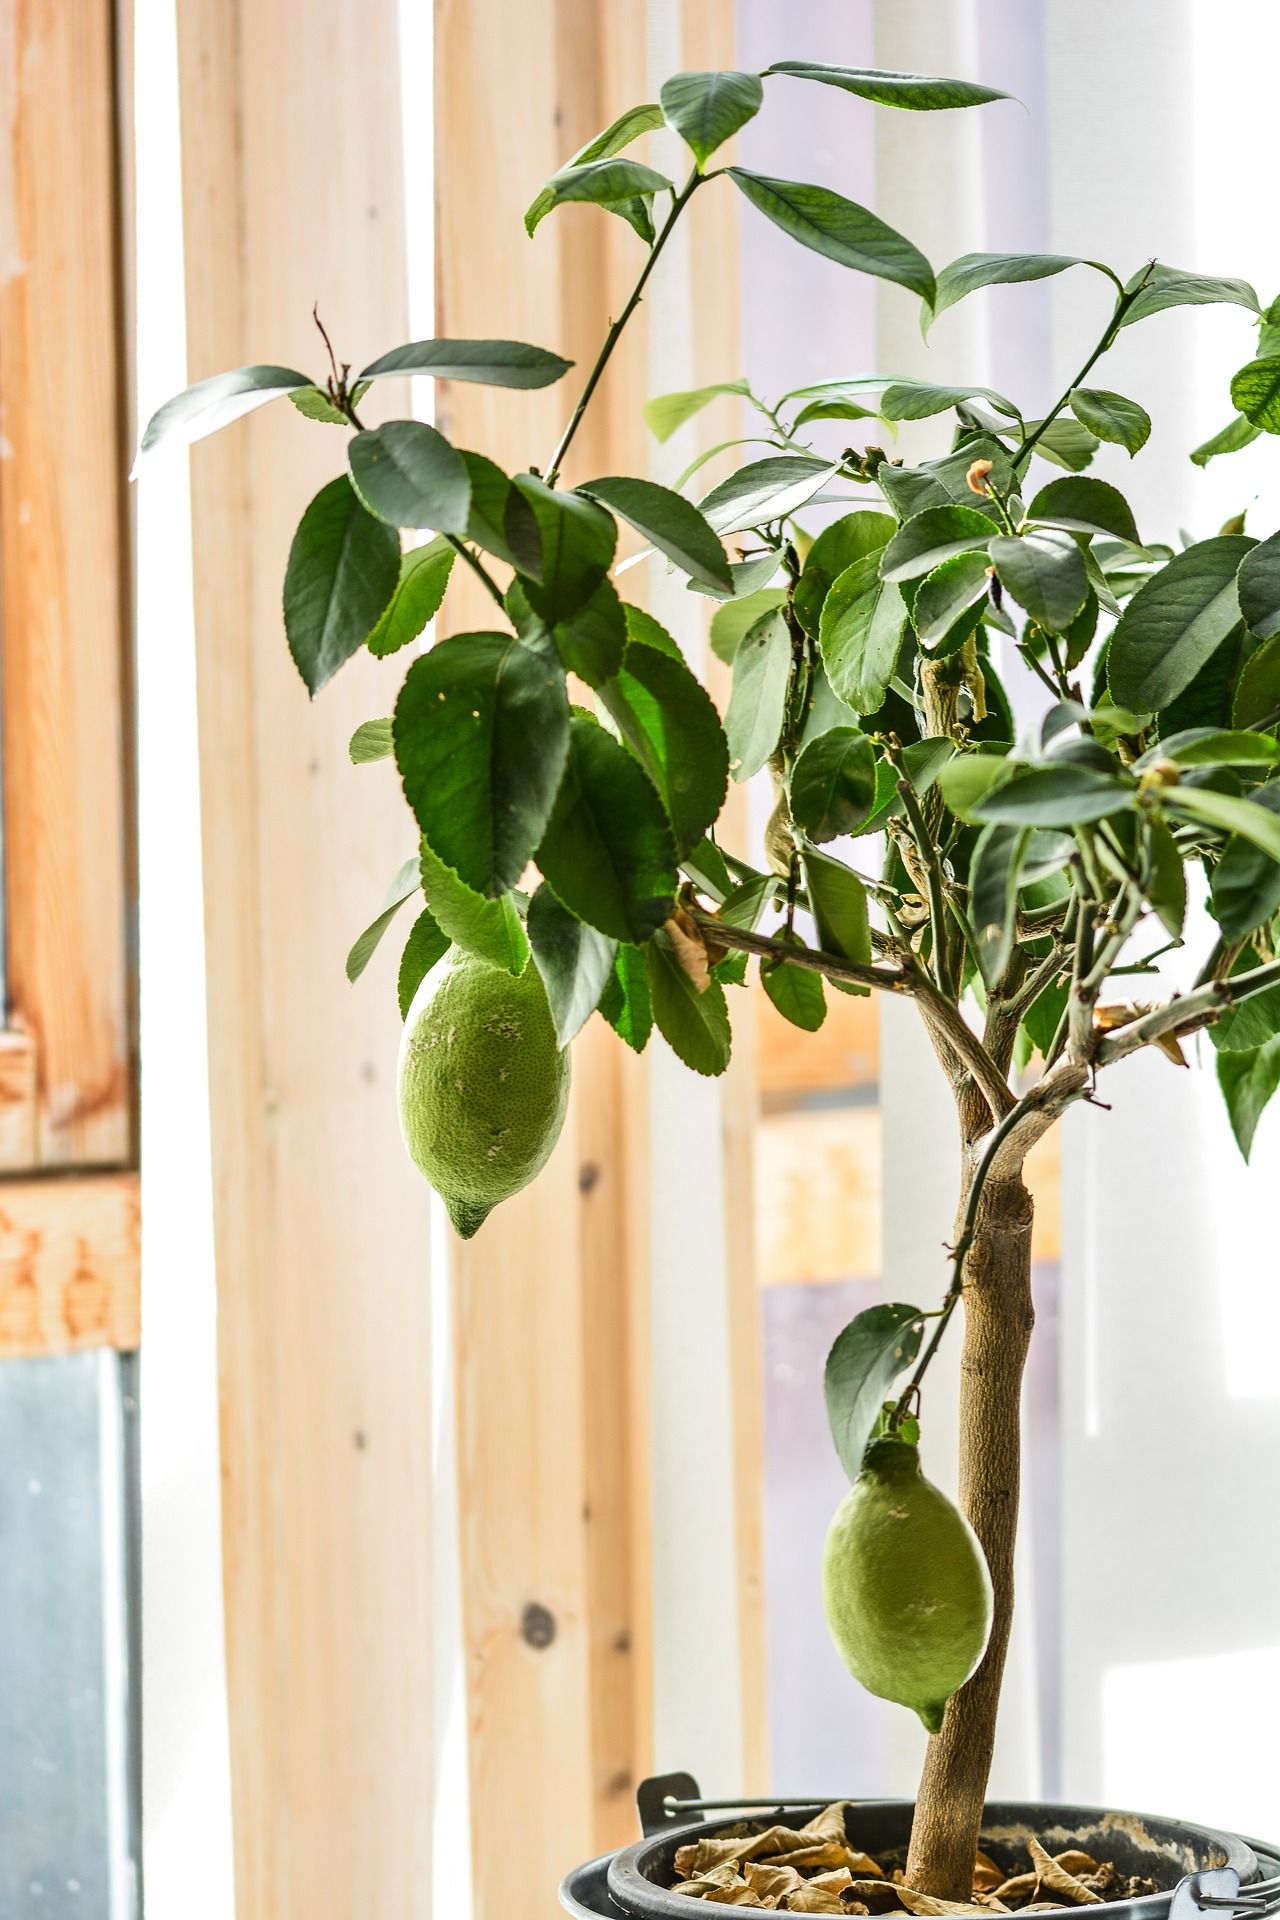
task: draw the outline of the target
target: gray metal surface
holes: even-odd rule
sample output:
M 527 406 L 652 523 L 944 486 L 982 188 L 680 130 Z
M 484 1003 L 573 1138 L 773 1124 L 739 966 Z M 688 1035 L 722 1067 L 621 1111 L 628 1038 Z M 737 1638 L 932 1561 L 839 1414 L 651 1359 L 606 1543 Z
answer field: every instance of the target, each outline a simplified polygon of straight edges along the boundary
M 134 1621 L 132 1428 L 136 1416 L 131 1363 L 110 1352 L 0 1362 L 0 1913 L 4 1920 L 134 1920 L 138 1912 L 136 1752 L 130 1649 Z

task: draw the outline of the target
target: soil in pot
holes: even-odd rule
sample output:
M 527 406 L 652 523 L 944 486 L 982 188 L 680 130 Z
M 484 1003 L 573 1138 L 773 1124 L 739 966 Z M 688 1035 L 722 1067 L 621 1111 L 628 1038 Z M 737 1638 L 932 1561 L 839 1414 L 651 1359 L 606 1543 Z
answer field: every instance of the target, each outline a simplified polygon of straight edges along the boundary
M 766 1828 L 748 1822 L 689 1840 L 674 1851 L 670 1892 L 707 1902 L 773 1911 L 886 1916 L 992 1915 L 1091 1906 L 1154 1895 L 1180 1877 L 1172 1862 L 1167 1878 L 1124 1870 L 1113 1858 L 1100 1858 L 1076 1845 L 1051 1852 L 1031 1833 L 998 1836 L 976 1856 L 971 1903 L 946 1902 L 902 1885 L 904 1853 L 890 1848 L 873 1856 L 859 1850 L 848 1838 L 845 1802 L 836 1802 L 798 1828 L 776 1825 Z

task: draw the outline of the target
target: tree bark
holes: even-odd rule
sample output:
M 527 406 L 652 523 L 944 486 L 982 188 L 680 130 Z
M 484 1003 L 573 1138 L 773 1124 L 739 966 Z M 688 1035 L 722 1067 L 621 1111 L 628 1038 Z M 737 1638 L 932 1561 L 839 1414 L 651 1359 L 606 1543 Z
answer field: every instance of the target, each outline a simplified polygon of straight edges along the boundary
M 950 1700 L 941 1732 L 930 1739 L 912 1830 L 906 1875 L 910 1887 L 946 1899 L 969 1900 L 1012 1618 L 1014 1595 L 1014 1555 L 1019 1501 L 1021 1384 L 1034 1320 L 1030 1273 L 1033 1202 L 1017 1170 L 987 1180 L 976 1233 L 964 1268 L 964 1330 L 960 1411 L 960 1504 L 983 1546 L 994 1588 L 994 1619 L 986 1656 L 972 1679 Z M 981 1144 L 966 1139 L 961 1217 Z

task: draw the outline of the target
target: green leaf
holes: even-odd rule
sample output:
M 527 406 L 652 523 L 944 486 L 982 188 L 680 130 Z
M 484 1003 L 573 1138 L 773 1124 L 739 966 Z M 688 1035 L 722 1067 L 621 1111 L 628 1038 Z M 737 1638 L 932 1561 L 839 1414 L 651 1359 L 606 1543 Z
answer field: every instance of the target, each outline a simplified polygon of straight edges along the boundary
M 312 697 L 363 644 L 395 592 L 400 566 L 400 549 L 398 535 L 366 510 L 345 475 L 327 484 L 308 505 L 291 544 L 284 585 L 284 620 L 290 653 Z
M 1280 820 L 1271 809 L 1271 803 L 1259 804 L 1258 800 L 1215 791 L 1207 787 L 1193 787 L 1184 783 L 1164 790 L 1162 798 L 1167 809 L 1219 829 L 1225 833 L 1240 835 L 1275 861 L 1280 861 Z
M 389 656 L 418 638 L 435 615 L 443 600 L 455 557 L 454 549 L 443 539 L 438 538 L 401 556 L 399 579 L 391 600 L 369 635 L 366 643 L 370 652 L 377 657 Z
M 874 511 L 856 511 L 843 516 L 823 529 L 817 536 L 805 559 L 804 572 L 823 570 L 834 580 L 857 561 L 869 554 L 881 552 L 897 530 L 897 524 L 892 515 Z
M 1241 450 L 1260 437 L 1261 429 L 1255 426 L 1240 413 L 1228 425 L 1204 442 L 1190 454 L 1193 463 L 1202 468 L 1213 458 Z
M 852 726 L 839 726 L 815 738 L 801 751 L 792 770 L 789 785 L 792 817 L 811 840 L 822 843 L 857 831 L 870 815 L 875 801 L 876 784 L 875 757 L 870 739 Z
M 358 726 L 352 735 L 348 747 L 349 757 L 353 765 L 366 764 L 391 756 L 394 750 L 392 735 L 392 722 L 390 716 L 367 721 Z
M 969 808 L 978 820 L 1007 822 L 1024 826 L 1064 829 L 1108 816 L 1133 806 L 1134 788 L 1094 768 L 1066 763 L 1017 773 L 988 792 Z
M 781 562 L 780 552 L 772 548 L 745 561 L 730 562 L 728 568 L 732 585 L 728 593 L 721 587 L 711 587 L 692 579 L 687 583 L 688 589 L 720 601 L 742 599 L 771 583 L 777 575 Z
M 732 664 L 744 634 L 765 614 L 785 604 L 786 594 L 784 589 L 763 589 L 722 605 L 712 617 L 709 632 L 711 648 L 716 657 L 726 664 Z
M 550 199 L 545 211 L 569 202 L 583 202 L 606 206 L 661 192 L 674 192 L 672 182 L 663 175 L 639 162 L 611 157 L 602 158 L 563 168 L 549 179 L 533 206 L 538 206 L 545 197 Z
M 746 931 L 755 931 L 765 909 L 777 896 L 780 884 L 776 876 L 767 873 L 743 881 L 728 894 L 719 909 L 718 917 L 727 925 Z
M 135 473 L 143 457 L 166 439 L 179 445 L 190 445 L 260 406 L 299 388 L 309 388 L 313 384 L 305 374 L 277 365 L 251 365 L 201 380 L 164 403 L 151 417 L 143 433 Z
M 1258 1122 L 1264 1109 L 1280 1085 L 1280 1035 L 1249 1051 L 1220 1052 L 1217 1061 L 1218 1076 L 1235 1139 L 1246 1162 L 1249 1158 Z
M 1040 627 L 1052 633 L 1062 633 L 1084 607 L 1088 591 L 1088 581 L 1081 552 L 1070 533 L 1047 529 L 1018 536 L 1001 536 L 991 540 L 988 552 L 1002 584 Z
M 424 909 L 413 924 L 401 956 L 397 978 L 397 998 L 402 1021 L 407 1018 L 418 988 L 433 968 L 449 949 L 451 943 L 428 910 Z
M 1100 389 L 1074 388 L 1069 395 L 1069 404 L 1079 422 L 1100 440 L 1120 445 L 1133 457 L 1145 445 L 1151 430 L 1150 416 L 1138 403 L 1112 391 Z
M 1252 841 L 1236 833 L 1227 842 L 1222 856 L 1212 874 L 1212 910 L 1227 941 L 1244 939 L 1280 910 L 1280 863 Z M 1251 802 L 1280 814 L 1280 781 L 1274 781 L 1253 791 Z
M 616 545 L 616 525 L 610 516 L 594 502 L 571 490 L 551 489 L 535 475 L 519 474 L 513 480 L 514 497 L 532 511 L 532 551 L 521 554 L 520 571 L 526 575 L 525 590 L 532 607 L 550 622 L 562 621 L 590 599 L 609 569 Z M 507 531 L 510 538 L 519 514 L 508 513 Z
M 630 646 L 623 669 L 602 687 L 601 696 L 625 741 L 660 794 L 675 833 L 678 852 L 683 856 L 696 847 L 720 813 L 728 786 L 729 747 L 714 703 L 683 660 L 647 645 Z
M 1241 619 L 1234 578 L 1241 561 L 1255 543 L 1243 535 L 1208 538 L 1177 555 L 1141 588 L 1125 609 L 1111 641 L 1108 658 L 1108 683 L 1117 704 L 1137 712 L 1160 711 L 1184 691 Z
M 661 652 L 677 660 L 684 660 L 680 646 L 670 633 L 644 609 L 628 603 L 623 603 L 628 640 Z
M 895 382 L 885 387 L 881 397 L 879 411 L 883 419 L 895 421 L 917 421 L 932 417 L 977 397 L 986 398 L 995 409 L 1013 420 L 1021 418 L 1014 403 L 987 387 L 933 385 L 920 380 Z
M 766 522 L 786 518 L 812 499 L 839 470 L 839 464 L 808 455 L 777 455 L 747 465 L 712 489 L 698 505 L 707 523 L 720 535 L 757 527 Z
M 780 61 L 766 69 L 766 75 L 785 75 L 829 85 L 882 105 L 916 111 L 929 111 L 962 108 L 1013 97 L 976 82 L 919 74 L 840 66 L 806 61 Z
M 660 1032 L 684 1064 L 703 1076 L 717 1076 L 725 1070 L 730 1059 L 731 1035 L 727 1006 L 722 987 L 713 979 L 701 993 L 684 970 L 665 931 L 659 930 L 645 949 L 654 1017 Z
M 512 566 L 517 564 L 506 531 L 506 522 L 514 489 L 510 480 L 501 468 L 484 456 L 468 450 L 461 450 L 461 457 L 467 470 L 471 488 L 466 538 Z
M 1240 608 L 1247 625 L 1259 639 L 1266 640 L 1280 632 L 1280 534 L 1273 534 L 1245 554 L 1240 564 L 1237 581 Z
M 952 646 L 942 647 L 941 643 L 965 639 L 976 624 L 987 601 L 989 584 L 988 557 L 981 549 L 953 555 L 925 577 L 919 586 L 911 610 L 912 622 L 923 646 L 949 652 Z
M 346 961 L 347 979 L 354 983 L 364 971 L 383 935 L 405 902 L 420 889 L 419 861 L 415 855 L 402 865 L 389 887 L 378 915 L 356 940 L 351 948 Z
M 700 171 L 713 153 L 758 113 L 763 100 L 762 82 L 758 73 L 733 71 L 682 72 L 666 79 L 659 94 L 667 123 L 684 139 L 694 156 Z
M 1023 858 L 1030 837 L 1028 828 L 994 822 L 983 829 L 975 845 L 970 866 L 971 918 L 975 929 L 979 967 L 987 987 L 993 990 L 1005 975 L 1015 942 L 1018 896 Z
M 291 403 L 301 416 L 316 422 L 346 427 L 351 426 L 349 416 L 338 407 L 323 388 L 308 386 L 290 391 L 288 396 Z M 349 392 L 349 406 L 356 409 L 368 387 L 369 382 L 357 382 Z
M 933 318 L 975 291 L 989 286 L 1035 281 L 1055 276 L 1076 265 L 1089 266 L 1114 281 L 1115 277 L 1102 263 L 1081 257 L 1057 254 L 978 253 L 965 254 L 939 272 Z
M 1090 477 L 1070 477 L 1049 482 L 1033 499 L 1027 511 L 1030 520 L 1075 532 L 1113 537 L 1136 546 L 1141 544 L 1131 508 L 1121 493 L 1106 482 Z
M 437 855 L 478 893 L 494 898 L 513 888 L 536 849 L 548 821 L 568 749 L 569 711 L 560 668 L 507 634 L 480 631 L 448 638 L 412 664 L 396 705 L 393 726 L 397 761 L 408 801 Z
M 836 1451 L 851 1482 L 858 1477 L 868 1439 L 896 1379 L 916 1359 L 923 1331 L 921 1310 L 909 1305 L 893 1303 L 877 1305 L 858 1314 L 838 1335 L 825 1364 L 824 1389 L 828 1420 Z
M 1257 295 L 1246 281 L 1191 273 L 1157 263 L 1152 269 L 1142 269 L 1129 281 L 1129 288 L 1144 280 L 1146 284 L 1122 316 L 1121 325 L 1128 326 L 1155 313 L 1177 306 L 1228 303 L 1243 306 L 1255 313 L 1260 311 Z
M 742 639 L 734 657 L 732 689 L 724 723 L 730 758 L 730 771 L 735 781 L 746 781 L 761 769 L 777 744 L 782 726 L 792 656 L 790 635 L 781 611 L 773 610 L 757 620 Z
M 659 796 L 638 763 L 591 716 L 572 715 L 569 754 L 548 827 L 537 852 L 538 866 L 564 906 L 591 926 L 617 940 L 642 943 L 670 916 L 676 887 L 676 847 Z
M 599 501 L 630 524 L 693 579 L 714 589 L 732 590 L 732 578 L 722 545 L 698 509 L 677 493 L 647 480 L 622 477 L 610 477 L 585 483 L 578 491 Z
M 713 840 L 706 836 L 682 857 L 682 870 L 700 890 L 709 893 L 717 903 L 723 902 L 735 889 L 735 882 L 723 855 Z
M 882 578 L 892 581 L 909 580 L 930 572 L 954 554 L 986 547 L 992 536 L 992 524 L 989 518 L 965 506 L 947 505 L 927 508 L 910 519 L 896 533 L 883 553 L 881 564 Z
M 1030 420 L 1024 422 L 1028 435 L 1039 434 L 1034 451 L 1050 463 L 1074 473 L 1082 470 L 1090 464 L 1098 448 L 1099 440 L 1079 420 L 1063 416 L 1053 420 L 1040 432 L 1043 422 Z
M 967 821 L 977 821 L 976 808 L 994 788 L 1006 782 L 1016 769 L 1003 752 L 984 752 L 980 751 L 956 755 L 945 764 L 938 776 L 939 789 L 948 808 L 961 819 Z
M 643 1053 L 653 1027 L 653 1007 L 645 949 L 625 944 L 618 946 L 610 979 L 606 984 L 599 1003 L 599 1012 L 635 1053 Z
M 511 892 L 489 900 L 473 890 L 435 853 L 424 838 L 420 848 L 422 885 L 432 914 L 443 933 L 459 947 L 518 977 L 529 958 L 529 945 Z
M 931 303 L 934 295 L 934 279 L 928 261 L 912 243 L 865 208 L 828 189 L 761 175 L 736 166 L 726 170 L 750 203 L 797 242 L 849 268 L 904 285 Z
M 574 363 L 558 354 L 521 342 L 506 340 L 460 340 L 434 339 L 402 345 L 384 354 L 360 372 L 359 380 L 368 381 L 400 374 L 426 374 L 437 379 L 460 381 L 514 389 L 541 389 L 560 380 Z
M 612 156 L 645 133 L 662 127 L 665 123 L 661 108 L 655 104 L 646 104 L 628 110 L 575 154 L 569 165 L 575 165 Z M 545 187 L 527 210 L 523 220 L 527 233 L 532 236 L 540 222 L 556 206 L 556 197 Z
M 1135 762 L 1134 771 L 1140 772 L 1150 765 L 1168 759 L 1181 767 L 1268 766 L 1280 759 L 1280 744 L 1270 735 L 1244 730 L 1239 731 L 1194 727 L 1178 733 L 1162 736 L 1159 742 Z
M 1187 900 L 1186 872 L 1181 853 L 1172 833 L 1163 820 L 1153 816 L 1145 823 L 1151 864 L 1151 876 L 1148 885 L 1147 896 L 1170 937 L 1175 940 L 1181 940 L 1185 919 Z
M 534 961 L 543 982 L 561 1048 L 567 1047 L 595 1009 L 612 974 L 617 943 L 576 918 L 563 907 L 548 885 L 544 884 L 535 891 L 529 906 L 527 930 Z
M 863 398 L 855 398 L 850 388 L 857 387 L 856 383 L 826 383 L 826 390 L 816 397 L 809 399 L 796 415 L 791 430 L 796 433 L 803 425 L 822 420 L 859 420 L 879 417 L 876 408 L 865 404 Z
M 954 756 L 954 745 L 945 736 L 914 741 L 903 749 L 903 758 L 907 775 L 919 796 L 935 785 Z M 882 759 L 877 764 L 876 774 L 877 784 L 875 808 L 860 830 L 861 835 L 882 831 L 887 820 L 903 813 L 903 803 L 897 787 L 897 773 L 889 761 Z
M 1240 413 L 1254 426 L 1267 433 L 1280 433 L 1280 356 L 1265 356 L 1254 360 L 1239 370 L 1232 378 L 1230 392 L 1232 401 Z
M 866 891 L 860 879 L 844 864 L 812 847 L 805 847 L 800 856 L 809 903 L 822 949 L 859 964 L 870 963 L 871 948 Z M 846 985 L 846 989 L 858 993 L 871 990 Z
M 470 477 L 462 457 L 436 429 L 419 421 L 401 420 L 355 434 L 349 444 L 348 453 L 353 482 L 366 507 L 391 526 L 466 534 L 470 501 Z
M 761 983 L 767 996 L 776 1009 L 791 1025 L 808 1032 L 817 1031 L 823 1024 L 827 1012 L 822 977 L 814 972 L 776 959 L 762 959 L 760 965 Z M 790 938 L 784 929 L 776 936 L 781 943 L 804 949 L 804 943 L 793 933 Z
M 824 602 L 820 626 L 820 650 L 834 693 L 854 711 L 864 715 L 876 712 L 882 704 L 894 670 L 907 617 L 906 604 L 898 587 L 879 578 L 884 553 L 873 551 L 851 565 L 835 581 Z
M 1234 695 L 1232 721 L 1235 727 L 1251 728 L 1270 722 L 1280 709 L 1280 631 L 1270 637 L 1245 663 L 1240 673 Z
M 750 392 L 747 380 L 741 379 L 711 384 L 695 389 L 678 391 L 655 397 L 644 405 L 643 414 L 650 431 L 659 442 L 665 442 L 688 420 L 698 413 L 716 397 L 728 394 L 743 396 Z

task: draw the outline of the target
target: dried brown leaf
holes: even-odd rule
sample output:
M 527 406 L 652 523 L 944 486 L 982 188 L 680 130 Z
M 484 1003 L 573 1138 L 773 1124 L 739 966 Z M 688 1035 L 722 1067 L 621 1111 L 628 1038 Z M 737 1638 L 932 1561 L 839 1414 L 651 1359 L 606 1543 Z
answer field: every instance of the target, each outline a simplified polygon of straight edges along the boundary
M 1033 1872 L 1025 1872 L 1011 1877 L 1002 1883 L 995 1891 L 997 1897 L 1007 1903 L 1016 1903 L 1034 1897 L 1039 1884 L 1039 1875 Z
M 919 1916 L 927 1916 L 934 1920 L 941 1920 L 942 1916 L 983 1914 L 988 1910 L 974 1902 L 955 1902 L 919 1892 L 903 1884 L 898 1890 L 900 1902 L 907 1912 Z
M 1053 1855 L 1057 1864 L 1076 1877 L 1088 1874 L 1095 1874 L 1099 1872 L 1099 1863 L 1084 1851 L 1077 1849 L 1069 1849 Z
M 976 1856 L 973 1877 L 973 1886 L 975 1893 L 994 1893 L 1004 1881 L 1005 1875 L 1003 1871 L 985 1852 L 979 1851 Z
M 679 965 L 689 978 L 699 993 L 705 992 L 710 984 L 709 961 L 707 946 L 696 923 L 685 909 L 677 907 L 676 911 L 665 923 L 665 929 Z
M 1102 1904 L 1100 1897 L 1058 1863 L 1032 1835 L 1028 1840 L 1028 1849 L 1033 1865 L 1039 1876 L 1041 1887 L 1073 1905 Z

